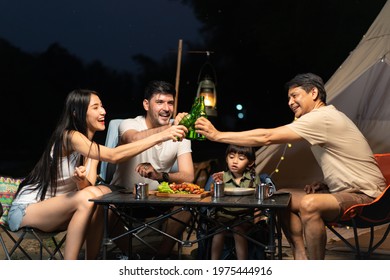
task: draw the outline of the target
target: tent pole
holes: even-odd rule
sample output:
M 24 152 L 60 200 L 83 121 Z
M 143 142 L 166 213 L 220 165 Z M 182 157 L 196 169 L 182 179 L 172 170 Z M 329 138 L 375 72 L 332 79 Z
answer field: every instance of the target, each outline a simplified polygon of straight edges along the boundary
M 181 69 L 182 51 L 182 39 L 179 39 L 178 48 L 177 66 L 176 73 L 175 88 L 176 92 L 175 101 L 174 111 L 173 118 L 175 118 L 177 113 L 178 100 L 179 94 L 179 89 L 180 73 Z

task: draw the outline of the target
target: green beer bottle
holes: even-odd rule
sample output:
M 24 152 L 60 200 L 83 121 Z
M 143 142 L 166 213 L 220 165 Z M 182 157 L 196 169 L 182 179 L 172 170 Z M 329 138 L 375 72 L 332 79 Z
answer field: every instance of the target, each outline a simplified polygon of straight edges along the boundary
M 196 119 L 200 117 L 204 117 L 206 118 L 208 117 L 206 111 L 204 100 L 204 96 L 200 96 L 199 103 L 199 107 L 198 114 Z M 205 136 L 198 133 L 196 133 L 196 139 L 199 140 L 206 140 L 206 138 Z
M 196 97 L 193 104 L 192 105 L 191 109 L 187 115 L 183 117 L 179 124 L 182 125 L 186 126 L 188 130 L 188 132 L 186 136 L 187 139 L 192 140 L 196 139 L 196 135 L 195 131 L 194 124 L 197 118 L 197 113 L 199 105 L 199 98 Z

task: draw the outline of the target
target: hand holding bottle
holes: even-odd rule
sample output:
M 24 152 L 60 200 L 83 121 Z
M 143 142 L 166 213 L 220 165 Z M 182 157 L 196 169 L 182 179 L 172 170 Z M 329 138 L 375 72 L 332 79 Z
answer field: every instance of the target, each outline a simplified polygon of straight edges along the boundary
M 222 132 L 216 129 L 212 123 L 206 118 L 200 117 L 202 118 L 197 119 L 197 120 L 195 124 L 195 129 L 201 134 L 205 136 L 206 136 L 206 138 L 212 141 L 218 141 L 216 140 L 221 138 L 221 134 L 226 133 L 228 132 Z
M 161 137 L 162 141 L 172 140 L 175 141 L 179 141 L 188 133 L 188 129 L 185 126 L 181 125 L 173 125 L 165 129 L 160 132 L 155 134 L 156 137 Z
M 184 117 L 185 116 L 189 113 L 186 112 L 180 112 L 182 113 L 178 113 L 173 121 L 172 125 L 179 125 L 181 121 Z
M 199 98 L 195 98 L 194 102 L 192 105 L 190 112 L 182 118 L 179 124 L 182 125 L 183 125 L 188 129 L 188 133 L 186 134 L 186 138 L 191 140 L 195 139 L 195 133 L 194 124 L 197 118 L 197 114 L 199 103 Z
M 194 102 L 189 113 L 183 117 L 179 123 L 180 124 L 186 126 L 188 130 L 188 133 L 186 134 L 186 138 L 190 140 L 204 140 L 207 138 L 206 137 L 202 135 L 195 132 L 195 125 L 194 127 L 196 120 L 200 117 L 206 117 L 207 119 L 207 114 L 205 108 L 204 100 L 204 96 L 200 96 L 200 97 L 195 98 Z

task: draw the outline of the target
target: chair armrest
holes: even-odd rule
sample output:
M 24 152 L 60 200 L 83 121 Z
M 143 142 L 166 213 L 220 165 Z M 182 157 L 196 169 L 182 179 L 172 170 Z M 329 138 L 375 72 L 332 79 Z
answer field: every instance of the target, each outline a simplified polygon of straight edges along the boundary
M 341 222 L 347 222 L 353 219 L 359 224 L 363 226 L 367 225 L 371 223 L 377 225 L 384 224 L 390 222 L 390 185 L 382 192 L 383 193 L 370 203 L 363 204 L 359 204 L 352 206 L 345 211 L 340 219 Z

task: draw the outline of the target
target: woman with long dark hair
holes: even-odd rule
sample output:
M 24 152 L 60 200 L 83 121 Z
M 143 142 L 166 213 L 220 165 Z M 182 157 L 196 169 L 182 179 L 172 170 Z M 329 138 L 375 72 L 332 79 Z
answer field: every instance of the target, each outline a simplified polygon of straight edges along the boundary
M 111 148 L 100 145 L 93 141 L 94 133 L 105 129 L 105 118 L 106 112 L 97 92 L 89 90 L 74 90 L 68 94 L 63 113 L 57 126 L 49 141 L 48 145 L 40 159 L 33 169 L 23 181 L 19 187 L 9 213 L 9 225 L 11 230 L 15 231 L 24 226 L 30 226 L 46 232 L 67 230 L 67 238 L 65 244 L 64 259 L 77 259 L 81 248 L 85 241 L 87 259 L 97 259 L 99 252 L 103 234 L 102 209 L 88 200 L 101 195 L 110 192 L 110 188 L 100 185 L 95 187 L 97 176 L 97 169 L 99 161 L 115 163 L 128 159 L 149 148 L 164 141 L 182 139 L 187 131 L 184 126 L 173 126 L 154 135 L 132 143 Z

